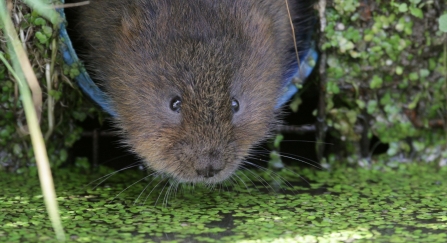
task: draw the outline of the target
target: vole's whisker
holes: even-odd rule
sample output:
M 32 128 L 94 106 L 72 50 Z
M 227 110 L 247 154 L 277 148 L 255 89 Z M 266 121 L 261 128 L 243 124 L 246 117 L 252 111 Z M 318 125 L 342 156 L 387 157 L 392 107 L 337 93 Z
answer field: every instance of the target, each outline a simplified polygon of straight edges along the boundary
M 142 204 L 142 205 L 146 204 L 146 202 L 151 194 L 158 186 L 159 185 L 161 185 L 159 184 L 165 180 L 161 179 L 152 189 L 149 193 L 145 198 L 145 199 Z M 157 201 L 156 203 L 155 201 L 154 206 L 156 206 Z M 162 193 L 161 191 L 160 193 Z M 157 199 L 158 201 L 158 198 Z
M 247 178 L 254 187 L 256 188 L 256 185 L 253 180 L 252 180 L 241 170 L 243 176 L 244 174 L 245 178 Z M 243 161 L 243 162 L 240 166 L 241 169 L 246 170 L 250 170 L 243 165 L 246 161 Z
M 169 180 L 166 180 L 166 182 L 158 196 L 155 203 L 154 204 L 155 207 L 156 205 L 157 204 L 160 197 L 163 193 L 164 189 L 165 189 L 167 184 L 169 184 Z M 166 196 L 167 191 L 165 194 Z M 145 200 L 144 205 L 146 202 Z
M 230 178 L 234 185 L 235 184 L 237 185 L 240 186 L 239 183 L 235 177 L 234 179 L 235 174 L 232 174 L 232 176 Z
M 229 188 L 227 183 L 229 183 L 233 182 L 233 177 L 232 179 L 233 175 L 232 175 L 226 180 L 225 181 L 224 185 L 228 193 L 229 192 L 230 192 Z
M 157 173 L 155 172 L 154 172 L 150 174 L 145 176 L 137 181 L 133 183 L 124 189 L 114 197 L 111 201 L 113 201 L 121 194 L 125 191 L 127 190 L 134 185 L 143 180 Z
M 304 163 L 318 169 L 324 170 L 324 168 L 320 166 L 318 162 L 307 158 L 302 156 L 295 155 L 289 154 L 287 155 L 291 155 L 291 156 L 283 155 L 288 153 L 286 153 L 280 152 L 279 155 L 281 157 L 290 159 Z M 256 151 L 260 153 L 258 154 L 266 155 L 266 156 L 270 155 L 270 151 L 266 149 L 265 150 L 267 151 L 262 151 L 258 150 Z M 293 156 L 295 156 L 299 158 L 290 157 Z M 311 162 L 309 162 L 305 160 L 309 160 Z M 300 158 L 302 159 L 299 159 Z
M 163 205 L 167 206 L 168 204 L 168 202 L 172 188 L 173 188 L 173 184 L 168 180 L 169 186 L 165 194 L 162 204 Z
M 332 143 L 323 142 L 319 141 L 305 140 L 283 140 L 280 142 L 295 142 L 310 143 L 320 144 L 331 145 L 335 145 Z
M 280 153 L 279 154 L 281 157 L 291 159 L 297 161 L 302 162 L 315 168 L 322 170 L 324 170 L 324 168 L 318 165 L 320 164 L 317 162 L 304 157 L 295 155 L 293 155 L 299 158 L 296 158 L 289 156 L 284 155 Z M 310 160 L 311 162 L 309 162 L 305 161 L 304 159 Z M 314 164 L 312 163 L 316 163 Z M 300 158 L 302 159 L 299 159 Z
M 249 188 L 246 184 L 242 179 L 243 178 L 240 178 L 236 173 L 232 174 L 239 179 L 244 185 L 247 190 L 248 193 L 251 194 Z
M 219 184 L 219 193 L 221 193 L 225 191 L 224 188 L 227 184 L 229 179 L 230 178 L 234 175 L 230 175 L 230 177 L 225 179 L 225 180 L 220 183 Z
M 101 180 L 94 188 L 93 186 L 93 190 L 95 189 L 105 181 L 111 177 L 112 176 L 120 172 L 128 169 L 133 168 L 138 166 L 139 162 L 136 162 L 132 164 L 131 165 L 126 167 L 110 173 L 95 180 L 86 185 L 86 187 L 99 180 Z M 103 179 L 104 178 L 106 179 Z
M 241 166 L 241 168 L 245 168 L 246 169 L 246 170 L 241 170 L 242 172 L 246 171 L 254 176 L 266 189 L 266 190 L 270 190 L 268 188 L 269 186 L 272 191 L 275 191 L 273 187 L 271 187 L 271 185 L 260 176 L 248 169 L 247 169 L 245 167 Z M 244 162 L 246 162 L 245 160 Z
M 180 182 L 176 181 L 174 193 L 174 197 L 176 198 L 177 197 L 177 193 L 180 186 Z
M 294 171 L 287 168 L 288 167 L 283 167 L 282 170 L 285 170 L 290 172 L 294 174 L 299 177 L 299 178 L 303 180 L 308 184 L 310 185 L 310 183 L 302 176 Z M 257 158 L 253 158 L 255 159 L 263 162 L 268 163 L 268 161 Z M 291 186 L 293 185 L 288 184 Z M 254 165 L 253 163 L 252 165 Z
M 253 166 L 258 169 L 272 174 L 279 177 L 280 176 L 271 170 L 258 165 L 254 163 L 252 163 L 248 161 L 244 161 L 244 163 L 249 165 Z M 280 184 L 280 182 L 279 182 L 271 175 L 270 175 L 273 180 L 277 183 Z M 283 182 L 285 182 L 284 180 Z
M 276 183 L 281 184 L 282 181 L 284 183 L 291 188 L 293 188 L 293 185 L 288 181 L 284 178 L 282 177 L 277 173 L 272 170 L 268 169 L 250 162 L 246 161 L 245 163 L 246 163 L 259 169 L 269 173 L 271 174 L 271 177 Z M 280 181 L 278 181 L 274 178 L 277 177 L 278 177 Z
M 146 186 L 139 195 L 134 202 L 134 205 L 136 205 L 136 203 L 137 203 L 139 199 L 142 195 L 152 183 L 153 181 L 157 179 L 158 176 L 154 176 L 153 178 Z M 161 181 L 156 185 L 156 186 L 152 188 L 151 192 L 156 188 Z
M 209 185 L 211 185 L 211 190 L 214 191 L 216 187 L 216 185 L 218 184 L 214 183 Z
M 171 187 L 169 195 L 166 202 L 166 205 L 168 205 L 168 200 L 173 197 L 175 198 L 176 196 L 176 192 L 178 184 L 178 182 L 174 181 L 171 180 L 172 187 Z

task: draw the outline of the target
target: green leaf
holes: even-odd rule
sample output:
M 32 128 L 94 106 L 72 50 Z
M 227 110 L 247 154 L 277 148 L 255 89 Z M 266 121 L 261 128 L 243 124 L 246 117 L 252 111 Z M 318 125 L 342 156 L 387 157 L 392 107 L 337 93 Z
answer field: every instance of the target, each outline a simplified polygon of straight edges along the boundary
M 46 23 L 45 19 L 39 17 L 35 19 L 34 22 L 35 25 L 40 26 L 46 25 Z
M 50 97 L 51 95 L 57 102 L 62 96 L 62 92 L 60 91 L 54 90 L 50 90 L 49 93 Z
M 403 68 L 401 66 L 397 66 L 395 71 L 397 75 L 402 75 L 403 72 Z
M 417 104 L 418 104 L 420 99 L 422 96 L 421 94 L 423 93 L 418 93 L 413 99 L 413 101 L 408 105 L 408 109 L 412 109 L 416 108 Z
M 369 100 L 367 104 L 367 110 L 368 114 L 373 114 L 376 110 L 378 106 L 378 102 L 375 100 Z
M 425 78 L 429 76 L 430 74 L 429 70 L 425 69 L 421 69 L 419 72 L 419 74 L 421 78 Z
M 409 74 L 409 78 L 411 81 L 415 81 L 419 79 L 419 77 L 418 73 L 414 72 L 413 72 Z
M 377 75 L 374 75 L 374 76 L 371 81 L 370 86 L 371 90 L 372 89 L 380 88 L 382 86 L 383 80 L 382 78 Z
M 327 86 L 327 92 L 329 93 L 338 94 L 340 92 L 340 88 L 338 86 L 335 82 L 331 81 L 332 82 L 328 82 L 326 88 Z
M 356 102 L 357 106 L 361 109 L 364 109 L 366 107 L 366 103 L 362 100 L 356 100 Z
M 443 32 L 447 33 L 447 13 L 443 14 L 438 20 L 439 24 L 439 29 Z
M 42 29 L 43 33 L 49 38 L 51 37 L 53 33 L 53 29 L 51 27 L 47 26 L 43 26 Z
M 407 12 L 408 11 L 408 7 L 406 3 L 401 3 L 403 4 L 400 4 L 398 8 L 400 12 Z
M 290 107 L 293 112 L 296 113 L 298 111 L 299 107 L 302 103 L 302 99 L 299 97 L 296 98 L 295 97 L 291 103 L 290 102 Z
M 285 136 L 281 134 L 277 134 L 274 141 L 274 146 L 275 148 L 279 148 L 281 141 L 283 141 L 284 137 Z
M 423 13 L 421 9 L 414 7 L 410 7 L 410 13 L 414 16 L 421 19 L 423 18 Z
M 47 36 L 41 32 L 39 31 L 37 32 L 36 32 L 35 36 L 41 44 L 45 44 L 49 42 L 47 41 L 49 41 Z

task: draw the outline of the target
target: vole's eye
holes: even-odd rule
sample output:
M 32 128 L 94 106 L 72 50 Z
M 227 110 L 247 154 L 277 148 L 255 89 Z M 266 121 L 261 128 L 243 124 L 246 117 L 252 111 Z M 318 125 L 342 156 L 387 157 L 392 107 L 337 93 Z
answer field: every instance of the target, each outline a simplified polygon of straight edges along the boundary
M 175 112 L 180 113 L 181 105 L 182 102 L 180 97 L 177 96 L 173 98 L 172 99 L 170 102 L 170 109 Z
M 231 100 L 231 106 L 233 113 L 234 113 L 238 112 L 240 107 L 239 104 L 238 100 L 234 98 Z

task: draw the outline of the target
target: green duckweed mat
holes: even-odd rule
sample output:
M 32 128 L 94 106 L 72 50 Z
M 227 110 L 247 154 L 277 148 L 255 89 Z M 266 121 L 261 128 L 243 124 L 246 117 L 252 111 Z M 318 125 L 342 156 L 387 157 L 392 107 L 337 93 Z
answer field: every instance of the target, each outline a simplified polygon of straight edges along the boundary
M 275 174 L 253 170 L 240 172 L 233 183 L 211 189 L 198 186 L 186 186 L 174 192 L 173 187 L 166 196 L 169 187 L 166 180 L 153 181 L 151 177 L 141 180 L 146 174 L 139 171 L 118 172 L 94 190 L 92 181 L 108 173 L 103 167 L 99 172 L 89 174 L 76 169 L 63 169 L 56 172 L 55 179 L 62 218 L 68 241 L 73 242 L 305 242 L 447 242 L 447 168 L 436 169 L 431 163 L 401 164 L 395 169 L 374 170 L 342 168 L 333 171 L 323 171 L 307 169 L 291 169 Z M 37 178 L 33 173 L 11 174 L 0 172 L 0 242 L 50 242 L 55 241 L 46 212 Z M 291 183 L 286 186 L 284 179 Z

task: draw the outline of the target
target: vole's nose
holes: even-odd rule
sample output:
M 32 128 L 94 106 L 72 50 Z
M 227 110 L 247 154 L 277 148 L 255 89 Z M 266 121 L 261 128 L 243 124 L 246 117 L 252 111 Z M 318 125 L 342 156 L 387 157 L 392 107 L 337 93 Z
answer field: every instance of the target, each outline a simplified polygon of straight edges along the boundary
M 210 178 L 214 176 L 219 173 L 222 169 L 218 168 L 213 167 L 215 166 L 210 165 L 203 169 L 197 169 L 196 171 L 199 176 L 203 176 L 205 178 Z
M 195 169 L 198 176 L 202 176 L 205 178 L 210 178 L 216 176 L 219 172 L 223 170 L 225 166 L 225 162 L 223 160 L 222 153 L 220 150 L 216 149 L 212 149 L 210 150 L 205 152 L 200 156 L 195 165 Z

